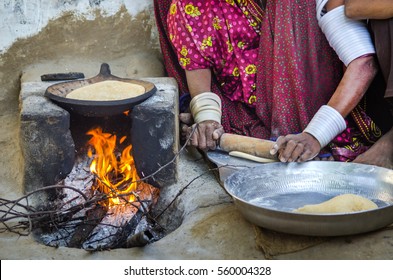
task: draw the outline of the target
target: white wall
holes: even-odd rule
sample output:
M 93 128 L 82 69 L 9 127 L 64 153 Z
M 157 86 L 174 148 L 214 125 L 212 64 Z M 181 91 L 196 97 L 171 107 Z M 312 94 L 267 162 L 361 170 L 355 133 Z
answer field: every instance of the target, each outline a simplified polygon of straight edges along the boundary
M 19 38 L 26 38 L 36 34 L 47 25 L 49 20 L 55 19 L 65 12 L 71 12 L 78 16 L 86 18 L 88 20 L 94 19 L 97 11 L 103 16 L 110 16 L 116 13 L 123 4 L 126 8 L 132 17 L 133 16 L 144 10 L 149 9 L 152 13 L 153 7 L 153 0 L 0 0 L 0 54 L 4 52 Z

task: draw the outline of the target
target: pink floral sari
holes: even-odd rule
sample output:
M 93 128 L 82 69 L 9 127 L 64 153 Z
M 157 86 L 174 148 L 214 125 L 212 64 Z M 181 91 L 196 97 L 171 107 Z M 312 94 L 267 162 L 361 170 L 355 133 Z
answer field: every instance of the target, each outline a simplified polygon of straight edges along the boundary
M 273 139 L 281 135 L 302 132 L 318 109 L 330 99 L 343 74 L 342 64 L 328 43 L 317 23 L 315 15 L 315 0 L 268 0 L 264 12 L 252 0 L 227 0 L 205 1 L 199 0 L 175 1 L 163 1 L 155 0 L 155 8 L 157 21 L 164 58 L 164 62 L 169 75 L 177 79 L 181 93 L 181 100 L 185 99 L 187 108 L 187 86 L 183 70 L 211 68 L 214 74 L 212 90 L 221 97 L 223 105 L 222 124 L 226 132 L 267 139 Z M 348 130 L 337 137 L 327 149 L 338 160 L 352 160 L 355 155 L 365 151 L 381 133 L 363 111 L 352 113 L 348 120 Z M 359 129 L 359 123 L 367 125 Z M 365 132 L 369 137 L 360 137 Z

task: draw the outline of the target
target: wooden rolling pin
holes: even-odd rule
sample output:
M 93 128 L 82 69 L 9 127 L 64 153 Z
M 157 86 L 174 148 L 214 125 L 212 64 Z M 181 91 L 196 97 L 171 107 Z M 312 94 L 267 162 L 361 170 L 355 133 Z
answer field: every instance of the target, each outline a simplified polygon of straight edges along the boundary
M 231 152 L 239 152 L 253 156 L 261 158 L 273 160 L 278 162 L 277 155 L 271 155 L 270 151 L 273 146 L 275 142 L 273 141 L 256 138 L 234 134 L 224 133 L 221 137 L 219 141 L 219 145 L 220 149 L 231 154 Z

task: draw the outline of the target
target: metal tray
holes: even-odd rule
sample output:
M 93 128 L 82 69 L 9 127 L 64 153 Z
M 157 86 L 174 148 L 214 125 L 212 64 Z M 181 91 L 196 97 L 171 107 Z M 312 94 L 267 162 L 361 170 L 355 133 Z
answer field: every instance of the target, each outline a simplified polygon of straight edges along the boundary
M 261 166 L 267 163 L 261 163 L 241 158 L 237 157 L 230 156 L 228 153 L 217 149 L 206 152 L 208 159 L 217 165 L 220 177 L 220 181 L 224 184 L 225 179 L 236 171 L 241 170 L 245 168 Z
M 256 225 L 276 231 L 300 235 L 321 236 L 330 236 L 349 235 L 367 232 L 379 229 L 393 223 L 393 170 L 368 165 L 351 163 L 313 161 L 305 163 L 269 163 L 251 167 L 242 168 L 238 166 L 241 170 L 235 171 L 225 179 L 224 186 L 228 193 L 233 197 L 235 204 L 244 217 Z M 374 201 L 379 207 L 378 209 L 351 213 L 327 214 L 314 214 L 294 213 L 293 210 L 307 204 L 313 204 L 320 203 L 338 195 L 346 193 L 357 194 Z

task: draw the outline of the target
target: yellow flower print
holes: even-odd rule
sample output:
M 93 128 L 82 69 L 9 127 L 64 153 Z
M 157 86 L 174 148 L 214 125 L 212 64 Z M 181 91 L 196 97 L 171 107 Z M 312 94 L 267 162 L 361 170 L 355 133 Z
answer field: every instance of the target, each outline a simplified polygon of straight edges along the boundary
M 234 0 L 226 0 L 227 3 L 231 5 L 234 5 L 234 3 L 235 5 Z
M 172 15 L 176 14 L 177 10 L 177 8 L 176 4 L 172 4 L 170 7 L 170 14 Z
M 212 37 L 210 36 L 204 39 L 203 40 L 201 44 L 201 48 L 204 49 L 208 47 L 212 47 Z
M 248 65 L 245 69 L 246 74 L 255 74 L 256 72 L 256 66 L 253 64 L 249 64 L 251 65 Z
M 188 51 L 186 47 L 184 46 L 183 46 L 180 52 L 182 54 L 180 55 L 187 56 L 188 55 Z
M 382 132 L 376 124 L 377 123 L 372 122 L 371 125 L 371 130 L 374 134 L 374 135 L 378 137 L 382 136 Z
M 182 50 L 181 48 L 180 53 L 183 57 L 179 59 L 180 65 L 182 65 L 184 67 L 188 65 L 189 63 L 190 65 L 190 58 L 187 58 L 188 53 L 189 53 L 187 48 L 186 46 L 182 46 Z
M 189 63 L 190 65 L 190 59 L 188 58 L 180 58 L 180 64 L 184 67 L 188 65 Z
M 217 16 L 213 18 L 213 26 L 215 30 L 221 30 L 222 28 L 220 24 L 220 20 L 221 21 Z
M 188 24 L 186 24 L 186 27 L 189 33 L 190 32 L 191 33 L 193 31 L 191 26 Z
M 256 100 L 256 96 L 255 95 L 251 95 L 248 100 L 249 104 L 253 104 Z
M 240 72 L 238 67 L 235 67 L 233 70 L 232 74 L 234 74 L 232 75 L 236 77 L 240 75 Z
M 170 34 L 170 40 L 173 41 L 175 37 L 173 34 Z
M 239 42 L 238 42 L 237 46 L 239 47 L 237 48 L 243 49 L 245 45 L 245 43 L 241 41 Z
M 184 9 L 186 14 L 191 15 L 189 16 L 196 17 L 201 15 L 201 14 L 198 8 L 191 4 L 187 4 L 189 5 L 186 5 Z
M 206 44 L 211 47 L 212 45 L 212 38 L 210 35 L 207 39 Z
M 228 51 L 229 53 L 233 51 L 233 46 L 231 42 L 229 41 L 226 42 L 228 47 Z

